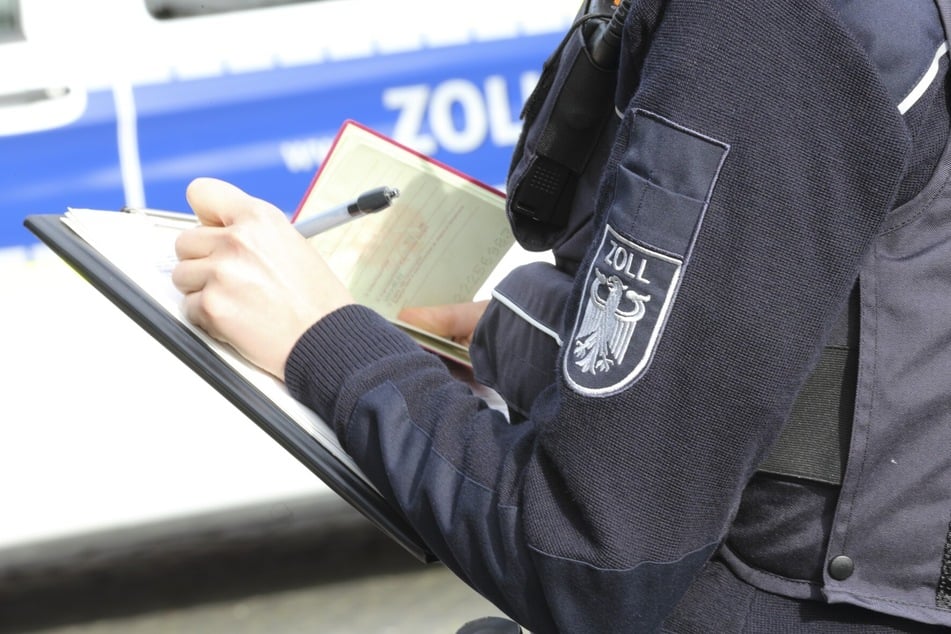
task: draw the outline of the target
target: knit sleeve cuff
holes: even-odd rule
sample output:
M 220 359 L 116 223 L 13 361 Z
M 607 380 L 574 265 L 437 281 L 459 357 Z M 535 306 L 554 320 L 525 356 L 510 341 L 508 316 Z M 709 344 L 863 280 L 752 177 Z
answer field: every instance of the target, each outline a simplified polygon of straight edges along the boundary
M 354 373 L 387 357 L 420 351 L 417 344 L 376 312 L 364 306 L 354 304 L 342 307 L 317 322 L 297 341 L 288 358 L 285 367 L 285 383 L 291 395 L 312 409 L 326 420 L 332 420 L 335 404 L 345 382 Z

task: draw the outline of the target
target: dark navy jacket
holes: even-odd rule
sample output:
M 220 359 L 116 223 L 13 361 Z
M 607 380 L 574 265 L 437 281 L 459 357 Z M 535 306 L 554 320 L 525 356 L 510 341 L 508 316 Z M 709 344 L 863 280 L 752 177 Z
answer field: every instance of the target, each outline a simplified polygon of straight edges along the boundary
M 477 376 L 503 394 L 516 425 L 450 376 L 444 365 L 367 308 L 347 306 L 315 324 L 295 347 L 285 369 L 289 390 L 334 425 L 344 446 L 383 493 L 398 505 L 443 562 L 507 613 L 534 632 L 646 632 L 658 630 L 730 533 L 745 490 L 782 430 L 794 402 L 831 336 L 861 272 L 863 301 L 890 307 L 877 322 L 884 333 L 902 328 L 905 308 L 938 276 L 947 245 L 948 208 L 890 213 L 897 203 L 918 191 L 935 168 L 908 122 L 931 67 L 944 76 L 940 23 L 916 33 L 926 58 L 897 56 L 900 68 L 883 69 L 868 42 L 858 35 L 870 20 L 849 13 L 875 4 L 805 0 L 643 0 L 634 2 L 626 24 L 614 100 L 602 137 L 579 184 L 568 223 L 553 228 L 512 214 L 514 234 L 530 249 L 554 249 L 556 265 L 534 264 L 503 281 L 479 328 L 472 354 Z M 872 496 L 888 488 L 846 479 L 842 495 L 856 522 L 837 522 L 829 551 L 855 554 L 853 582 L 828 583 L 824 600 L 847 601 L 926 622 L 951 623 L 946 605 L 923 605 L 919 582 L 933 565 L 932 586 L 941 578 L 940 552 L 926 552 L 899 600 L 882 565 L 866 577 L 858 568 L 880 548 L 897 548 L 888 565 L 901 560 L 900 535 L 883 534 L 864 544 L 861 537 L 875 522 Z M 903 400 L 867 406 L 866 439 L 878 449 L 863 454 L 879 468 L 892 464 L 885 445 L 906 436 Z M 935 477 L 926 508 L 914 510 L 930 530 L 949 519 L 948 462 L 935 458 L 934 473 L 903 471 L 892 504 L 906 502 L 917 476 Z M 929 235 L 931 240 L 913 242 L 932 273 L 890 300 L 886 289 L 908 282 L 901 272 L 907 235 Z M 866 362 L 887 372 L 868 377 L 868 399 L 905 375 L 891 343 Z M 533 107 L 509 185 L 516 185 L 534 153 L 547 108 Z M 922 345 L 947 347 L 951 326 L 922 318 Z M 928 416 L 946 405 L 935 388 L 932 403 L 914 416 L 913 425 L 929 426 Z M 902 5 L 903 16 L 929 15 L 932 5 Z M 563 49 L 567 58 L 578 53 L 580 30 Z M 922 442 L 948 441 L 948 435 L 930 428 Z M 557 70 L 548 93 L 557 93 L 564 70 Z M 894 454 L 903 466 L 915 453 L 911 449 Z M 947 535 L 915 535 L 936 540 L 939 551 Z M 943 183 L 932 187 L 936 201 L 943 195 Z M 892 426 L 880 439 L 870 430 Z

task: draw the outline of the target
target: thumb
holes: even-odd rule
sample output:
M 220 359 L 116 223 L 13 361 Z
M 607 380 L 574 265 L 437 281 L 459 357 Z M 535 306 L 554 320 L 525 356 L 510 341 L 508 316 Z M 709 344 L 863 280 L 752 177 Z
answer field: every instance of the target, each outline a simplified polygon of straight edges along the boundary
M 186 189 L 186 199 L 194 212 L 202 224 L 208 226 L 226 226 L 234 224 L 243 218 L 255 215 L 264 202 L 248 194 L 236 186 L 227 182 L 212 178 L 199 178 L 192 181 Z
M 399 313 L 398 318 L 422 329 L 437 335 L 450 338 L 467 339 L 471 336 L 479 319 L 486 308 L 487 301 L 478 302 L 405 308 Z

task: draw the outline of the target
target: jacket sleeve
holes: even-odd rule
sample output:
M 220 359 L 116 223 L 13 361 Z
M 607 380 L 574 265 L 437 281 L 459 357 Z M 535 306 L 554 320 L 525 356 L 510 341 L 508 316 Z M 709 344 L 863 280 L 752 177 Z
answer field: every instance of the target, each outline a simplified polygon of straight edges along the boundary
M 333 424 L 342 442 L 381 491 L 398 505 L 437 555 L 462 578 L 532 632 L 655 631 L 725 534 L 743 488 L 775 438 L 857 276 L 858 264 L 894 198 L 909 145 L 898 111 L 866 59 L 822 1 L 766 0 L 752 4 L 738 0 L 676 0 L 635 3 L 628 22 L 619 93 L 626 107 L 594 212 L 595 237 L 574 282 L 556 380 L 536 398 L 528 422 L 513 426 L 449 375 L 442 364 L 365 307 L 347 306 L 312 326 L 287 359 L 286 377 L 290 391 Z M 595 316 L 616 337 L 591 356 Z M 633 330 L 621 332 L 622 313 L 634 320 L 636 298 L 647 296 Z M 610 303 L 613 275 L 623 287 Z

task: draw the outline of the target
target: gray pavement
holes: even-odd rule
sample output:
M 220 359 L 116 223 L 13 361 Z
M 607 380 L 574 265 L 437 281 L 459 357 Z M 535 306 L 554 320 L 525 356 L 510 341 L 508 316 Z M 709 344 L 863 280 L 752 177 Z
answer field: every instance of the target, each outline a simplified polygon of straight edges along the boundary
M 8 570 L 0 579 L 0 633 L 31 632 L 64 634 L 271 633 L 451 633 L 473 619 L 501 614 L 440 564 L 421 564 L 346 506 L 320 499 L 312 501 L 313 509 L 289 522 L 253 521 L 247 512 L 243 523 L 193 519 L 190 532 L 174 526 L 155 526 L 148 538 L 112 535 L 117 545 L 108 548 L 108 535 L 86 541 L 90 546 L 86 555 L 65 560 L 33 558 L 30 565 Z M 297 512 L 309 504 L 299 499 Z

